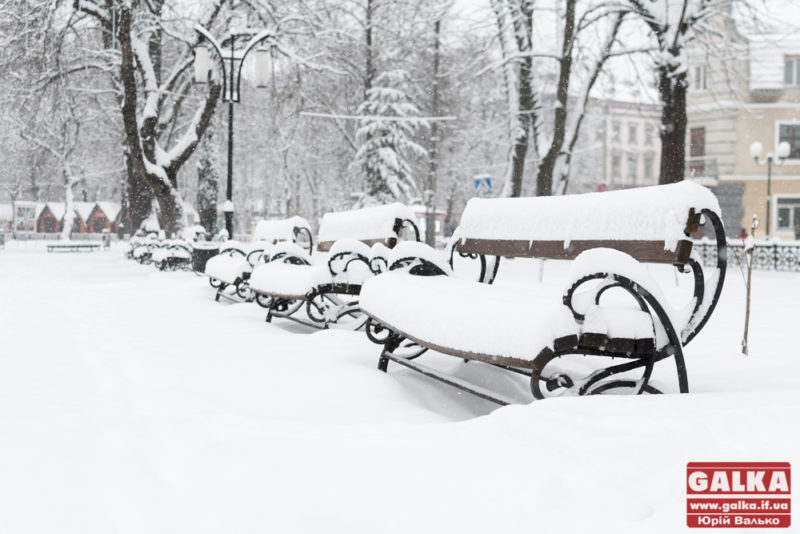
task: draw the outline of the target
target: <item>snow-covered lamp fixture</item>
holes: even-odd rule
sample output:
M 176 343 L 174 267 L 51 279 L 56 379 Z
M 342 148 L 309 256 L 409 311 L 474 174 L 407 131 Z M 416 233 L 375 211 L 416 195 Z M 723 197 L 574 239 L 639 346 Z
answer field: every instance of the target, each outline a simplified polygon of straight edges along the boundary
M 777 150 L 777 154 L 778 158 L 785 159 L 789 157 L 791 152 L 791 147 L 789 143 L 784 141 L 784 142 L 779 143 Z
M 196 83 L 208 83 L 208 74 L 210 65 L 209 58 L 209 49 L 205 46 L 197 46 L 195 49 L 194 72 L 194 78 Z
M 263 88 L 268 86 L 269 78 L 269 61 L 270 57 L 269 50 L 265 48 L 258 48 L 255 52 L 255 75 L 256 87 Z
M 750 144 L 749 151 L 751 156 L 755 159 L 759 158 L 763 151 L 763 147 L 761 143 L 757 141 Z
M 771 182 L 772 166 L 781 166 L 785 163 L 785 159 L 790 156 L 791 150 L 791 146 L 786 142 L 780 142 L 774 155 L 771 151 L 767 153 L 764 160 L 759 159 L 763 150 L 763 145 L 759 142 L 753 142 L 750 146 L 749 151 L 757 166 L 767 166 L 766 218 L 766 229 L 765 234 L 768 241 L 770 238 L 770 233 L 771 219 L 774 215 L 771 208 Z

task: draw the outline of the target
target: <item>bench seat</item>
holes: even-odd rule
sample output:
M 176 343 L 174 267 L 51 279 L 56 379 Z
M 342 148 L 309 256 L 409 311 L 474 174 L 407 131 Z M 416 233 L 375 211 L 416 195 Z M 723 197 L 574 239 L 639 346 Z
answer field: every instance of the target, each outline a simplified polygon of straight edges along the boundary
M 246 276 L 250 274 L 252 270 L 251 266 L 244 256 L 239 255 L 235 256 L 224 254 L 220 254 L 209 259 L 206 264 L 204 273 L 208 276 L 221 282 L 228 285 L 235 285 Z
M 506 397 L 494 397 L 484 389 L 413 361 L 428 350 L 502 366 L 530 377 L 531 393 L 538 399 L 566 394 L 589 395 L 614 390 L 631 390 L 637 394 L 661 392 L 649 382 L 656 363 L 669 359 L 674 363 L 681 393 L 689 390 L 683 347 L 703 328 L 719 300 L 726 269 L 726 242 L 717 201 L 712 192 L 690 181 L 638 189 L 553 197 L 471 199 L 447 250 L 448 266 L 436 251 L 420 246 L 395 248 L 389 260 L 388 271 L 365 283 L 358 303 L 369 318 L 365 331 L 370 340 L 382 346 L 377 368 L 386 372 L 391 361 L 499 404 L 507 404 Z M 505 287 L 494 284 L 500 264 L 509 258 L 529 258 L 574 260 L 562 293 L 539 286 Z M 647 270 L 646 263 L 673 264 L 680 273 L 690 274 L 694 283 L 692 299 L 673 302 Z M 690 236 L 707 223 L 717 240 L 717 268 L 705 270 L 692 251 Z M 474 260 L 480 269 L 477 280 L 458 278 L 462 271 L 453 269 L 456 258 Z
M 633 307 L 597 308 L 588 313 L 583 325 L 579 325 L 568 308 L 560 302 L 559 295 L 548 286 L 504 287 L 477 283 L 471 280 L 454 276 L 418 276 L 396 269 L 367 281 L 361 291 L 360 306 L 364 313 L 380 324 L 391 325 L 392 330 L 419 344 L 450 355 L 516 367 L 530 368 L 533 361 L 544 349 L 558 350 L 577 347 L 582 339 L 591 346 L 625 340 L 653 341 L 652 321 L 647 313 Z
M 183 248 L 169 248 L 165 247 L 157 249 L 152 252 L 152 260 L 156 263 L 166 261 L 170 259 L 177 259 L 191 261 L 191 253 L 187 250 Z
M 260 266 L 253 273 L 250 280 L 250 288 L 259 293 L 289 299 L 303 300 L 311 293 L 325 286 L 332 286 L 336 284 L 347 286 L 360 286 L 373 275 L 365 264 L 354 264 L 345 272 L 341 273 L 335 277 L 331 275 L 327 263 L 311 265 L 296 265 L 277 262 Z

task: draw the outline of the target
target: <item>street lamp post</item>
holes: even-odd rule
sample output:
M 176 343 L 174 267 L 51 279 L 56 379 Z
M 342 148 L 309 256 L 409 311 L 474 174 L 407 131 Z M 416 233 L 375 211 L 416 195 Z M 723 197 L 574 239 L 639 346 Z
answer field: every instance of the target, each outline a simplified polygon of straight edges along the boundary
M 764 148 L 760 142 L 756 141 L 749 146 L 750 154 L 754 159 L 755 163 L 760 166 L 767 166 L 767 184 L 766 207 L 766 228 L 765 226 L 766 239 L 769 239 L 770 235 L 771 207 L 771 169 L 773 164 L 777 166 L 782 166 L 785 160 L 790 154 L 791 148 L 788 142 L 783 142 L 779 143 L 776 156 L 771 152 L 767 153 L 765 159 L 761 161 L 759 159 Z
M 225 217 L 225 225 L 229 238 L 233 239 L 233 220 L 234 206 L 232 198 L 233 166 L 233 133 L 234 103 L 240 102 L 240 88 L 242 68 L 245 59 L 249 52 L 262 42 L 274 36 L 269 30 L 255 31 L 231 32 L 230 37 L 230 51 L 225 51 L 223 47 L 210 33 L 206 28 L 197 25 L 194 30 L 206 39 L 216 53 L 220 61 L 223 85 L 222 100 L 229 104 L 228 117 L 228 153 L 226 201 L 223 206 Z M 195 50 L 195 82 L 200 83 L 207 83 L 210 65 L 209 54 L 209 48 L 205 46 L 197 46 Z M 267 63 L 269 59 L 269 51 L 258 47 L 256 51 L 256 87 L 266 87 L 268 79 L 267 70 Z M 243 50 L 236 52 L 235 47 L 236 37 L 252 36 Z

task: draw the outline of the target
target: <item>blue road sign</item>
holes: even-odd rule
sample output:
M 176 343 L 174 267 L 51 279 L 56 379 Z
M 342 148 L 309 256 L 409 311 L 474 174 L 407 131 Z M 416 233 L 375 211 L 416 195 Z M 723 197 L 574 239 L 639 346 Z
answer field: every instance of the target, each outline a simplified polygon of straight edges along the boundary
M 492 195 L 492 182 L 490 176 L 478 175 L 473 178 L 476 194 L 476 196 L 488 196 Z

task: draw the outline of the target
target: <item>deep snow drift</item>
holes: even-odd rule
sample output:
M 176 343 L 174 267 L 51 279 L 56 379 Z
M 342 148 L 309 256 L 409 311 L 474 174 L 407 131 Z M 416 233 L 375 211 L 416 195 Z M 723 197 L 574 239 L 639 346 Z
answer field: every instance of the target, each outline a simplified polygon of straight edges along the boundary
M 10 243 L 0 253 L 0 533 L 114 533 L 417 532 L 677 532 L 685 529 L 685 469 L 688 461 L 790 461 L 800 466 L 800 351 L 796 343 L 800 312 L 800 274 L 755 272 L 749 358 L 740 355 L 744 292 L 740 273 L 732 267 L 719 307 L 707 326 L 685 350 L 692 395 L 566 397 L 501 408 L 391 365 L 387 375 L 376 370 L 378 350 L 361 332 L 316 331 L 283 322 L 264 324 L 265 311 L 252 304 L 217 304 L 205 279 L 189 273 L 165 273 L 124 260 L 120 248 L 88 254 L 46 254 L 42 245 Z M 527 384 L 478 364 L 427 354 L 420 361 L 453 371 L 529 403 Z M 539 262 L 515 260 L 501 266 L 498 283 L 537 282 Z M 567 272 L 566 264 L 546 262 L 543 282 L 557 299 Z M 677 390 L 672 362 L 657 365 L 658 385 L 669 391 Z M 660 266 L 652 271 L 668 294 L 675 289 L 675 276 Z M 681 277 L 678 293 L 689 291 L 689 279 Z

